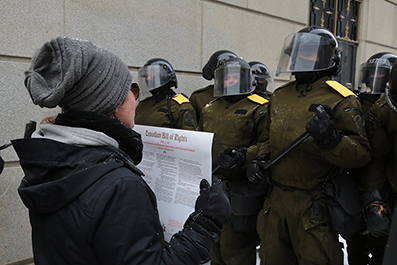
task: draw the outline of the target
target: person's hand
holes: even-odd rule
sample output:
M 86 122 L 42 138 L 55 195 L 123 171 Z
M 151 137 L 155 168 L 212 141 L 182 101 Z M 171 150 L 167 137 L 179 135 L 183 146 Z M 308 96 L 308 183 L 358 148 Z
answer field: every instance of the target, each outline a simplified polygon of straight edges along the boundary
M 264 170 L 264 167 L 266 164 L 270 159 L 270 155 L 268 154 L 264 154 L 257 157 L 251 161 L 247 168 L 246 175 L 249 181 L 255 183 L 260 183 L 270 176 L 270 170 Z
M 219 166 L 223 168 L 231 169 L 237 166 L 237 167 L 241 167 L 245 164 L 247 148 L 240 148 L 237 150 L 229 148 L 225 148 L 219 155 L 217 161 Z
M 365 219 L 367 227 L 368 232 L 375 237 L 383 236 L 387 236 L 389 233 L 391 225 L 391 219 L 393 214 L 392 209 L 385 201 L 387 196 L 384 189 L 380 188 L 381 189 L 376 189 L 361 196 L 361 200 L 365 208 Z
M 386 204 L 382 202 L 378 201 L 374 201 L 367 206 L 365 216 L 367 228 L 370 234 L 376 237 L 382 236 L 386 236 L 390 233 L 391 221 L 388 216 L 392 209 Z
M 230 205 L 229 200 L 222 188 L 222 181 L 215 178 L 211 187 L 207 180 L 203 179 L 200 183 L 200 194 L 196 201 L 195 206 L 195 212 L 191 214 L 185 224 L 185 226 L 190 227 L 198 232 L 202 233 L 203 228 L 208 231 L 213 232 L 220 235 L 223 224 L 230 218 L 231 214 L 231 209 Z
M 321 150 L 330 150 L 340 143 L 342 136 L 340 132 L 335 128 L 335 122 L 334 124 L 335 115 L 332 109 L 327 105 L 320 105 L 316 107 L 317 112 L 309 121 L 306 125 L 306 131 L 314 138 L 318 145 Z

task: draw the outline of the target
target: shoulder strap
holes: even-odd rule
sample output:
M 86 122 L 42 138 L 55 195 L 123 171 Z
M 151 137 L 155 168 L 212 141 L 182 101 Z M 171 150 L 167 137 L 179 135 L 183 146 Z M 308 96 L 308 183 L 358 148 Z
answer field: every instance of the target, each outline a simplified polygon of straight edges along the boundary
M 325 82 L 327 84 L 339 93 L 344 97 L 352 96 L 356 96 L 353 92 L 338 82 L 333 80 L 329 80 Z
M 189 99 L 185 96 L 182 94 L 179 94 L 175 95 L 172 99 L 176 101 L 179 104 L 188 103 L 189 101 Z
M 268 100 L 256 94 L 253 94 L 247 97 L 247 98 L 252 101 L 261 105 L 263 105 L 268 102 Z

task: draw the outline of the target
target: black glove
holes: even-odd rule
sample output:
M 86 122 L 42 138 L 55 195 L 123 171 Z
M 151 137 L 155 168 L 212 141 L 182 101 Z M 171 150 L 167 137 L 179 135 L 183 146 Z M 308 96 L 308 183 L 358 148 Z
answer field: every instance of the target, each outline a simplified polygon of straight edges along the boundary
M 387 236 L 389 233 L 391 225 L 392 211 L 391 207 L 385 203 L 385 195 L 382 194 L 382 190 L 378 189 L 377 189 L 365 194 L 361 198 L 362 202 L 365 207 L 365 217 L 367 228 L 370 234 L 376 237 L 383 236 Z
M 246 155 L 247 149 L 243 147 L 237 150 L 229 148 L 225 148 L 219 155 L 217 161 L 219 166 L 223 168 L 231 169 L 235 167 L 240 167 L 244 165 L 246 160 Z
M 391 225 L 391 221 L 388 216 L 388 214 L 392 209 L 386 204 L 382 202 L 378 201 L 374 201 L 366 207 L 366 212 L 365 217 L 368 231 L 375 237 L 383 236 L 387 236 L 389 234 Z
M 270 160 L 270 154 L 265 154 L 258 156 L 254 159 L 250 163 L 247 168 L 246 174 L 249 181 L 255 183 L 260 183 L 270 177 L 270 170 L 264 170 L 264 167 L 266 163 Z
M 330 150 L 339 144 L 341 140 L 342 136 L 341 132 L 335 128 L 334 119 L 335 119 L 335 115 L 332 109 L 327 105 L 320 105 L 316 107 L 317 112 L 309 121 L 306 125 L 306 130 L 315 140 L 320 149 L 325 151 Z
M 211 187 L 207 180 L 203 179 L 200 184 L 200 194 L 196 201 L 195 206 L 195 212 L 190 215 L 185 224 L 186 227 L 189 227 L 200 233 L 206 234 L 206 231 L 202 231 L 204 229 L 210 232 L 215 232 L 219 236 L 221 232 L 223 225 L 231 216 L 231 209 L 230 205 L 229 200 L 222 188 L 222 181 L 215 178 Z

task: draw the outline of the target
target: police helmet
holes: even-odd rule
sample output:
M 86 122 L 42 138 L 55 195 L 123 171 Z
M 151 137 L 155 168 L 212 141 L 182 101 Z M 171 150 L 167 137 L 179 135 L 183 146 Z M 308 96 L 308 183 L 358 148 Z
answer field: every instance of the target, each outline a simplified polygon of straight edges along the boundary
M 143 67 L 140 68 L 138 72 L 138 81 L 139 87 L 144 94 L 146 90 L 147 91 L 151 91 L 160 88 L 169 88 L 173 87 L 177 88 L 177 78 L 174 70 L 171 64 L 167 61 L 163 59 L 158 58 L 154 58 L 146 62 Z
M 230 51 L 226 50 L 220 50 L 212 54 L 210 58 L 202 70 L 202 76 L 207 80 L 212 80 L 214 77 L 214 73 L 215 69 L 221 65 L 225 60 L 232 58 L 237 58 L 236 54 Z
M 331 75 L 335 76 L 339 74 L 341 70 L 341 55 L 338 46 L 337 38 L 327 29 L 316 26 L 310 26 L 304 28 L 297 33 L 289 35 L 285 39 L 276 73 L 276 77 L 283 73 L 314 72 L 329 71 Z
M 250 65 L 242 59 L 238 58 L 232 58 L 223 62 L 223 64 L 216 69 L 214 73 L 214 97 L 227 96 L 248 94 L 253 91 L 252 80 L 252 74 Z
M 266 94 L 266 95 L 273 92 L 274 90 L 274 81 L 270 70 L 269 70 L 267 66 L 262 63 L 256 61 L 252 61 L 248 63 L 251 67 L 252 74 L 255 79 L 254 85 L 255 87 L 254 91 L 257 93 L 262 94 Z
M 385 90 L 386 97 L 389 105 L 396 113 L 397 111 L 397 61 L 395 61 L 390 72 L 389 80 L 389 84 L 388 89 Z
M 361 93 L 381 94 L 385 92 L 386 87 L 389 80 L 389 74 L 392 67 L 397 58 L 397 55 L 387 52 L 383 52 L 372 55 L 365 63 L 360 65 L 360 73 L 358 89 Z

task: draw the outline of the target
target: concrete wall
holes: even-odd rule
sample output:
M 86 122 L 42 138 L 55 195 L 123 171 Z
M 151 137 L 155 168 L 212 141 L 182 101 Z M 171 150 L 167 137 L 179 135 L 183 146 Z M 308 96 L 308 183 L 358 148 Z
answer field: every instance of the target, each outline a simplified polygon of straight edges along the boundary
M 66 35 L 89 40 L 112 51 L 121 57 L 129 66 L 135 78 L 137 70 L 150 58 L 161 57 L 171 62 L 177 72 L 179 84 L 178 90 L 189 95 L 194 90 L 210 83 L 201 77 L 201 69 L 213 52 L 222 49 L 232 50 L 247 61 L 255 60 L 263 62 L 275 72 L 284 38 L 307 25 L 309 10 L 309 0 L 169 0 L 165 1 L 151 0 L 0 0 L 0 145 L 23 136 L 25 124 L 30 120 L 40 121 L 44 117 L 56 114 L 58 109 L 46 110 L 33 105 L 23 84 L 24 76 L 23 72 L 29 67 L 30 59 L 35 50 L 51 38 L 60 35 Z M 30 241 L 30 227 L 27 211 L 20 200 L 16 191 L 24 172 L 19 168 L 17 158 L 12 148 L 1 151 L 1 155 L 6 161 L 6 167 L 0 177 L 0 265 L 13 263 L 26 264 L 32 257 Z M 363 0 L 360 16 L 359 41 L 357 60 L 357 66 L 375 52 L 386 51 L 397 52 L 397 6 L 392 1 L 378 0 Z M 286 79 L 276 79 L 276 87 L 286 82 Z

